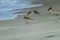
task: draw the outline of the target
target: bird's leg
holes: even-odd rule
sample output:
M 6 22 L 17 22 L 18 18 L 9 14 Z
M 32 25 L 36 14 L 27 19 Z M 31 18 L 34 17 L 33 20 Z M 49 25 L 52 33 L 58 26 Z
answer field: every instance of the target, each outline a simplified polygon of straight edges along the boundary
M 27 23 L 25 24 L 28 24 L 28 20 Z

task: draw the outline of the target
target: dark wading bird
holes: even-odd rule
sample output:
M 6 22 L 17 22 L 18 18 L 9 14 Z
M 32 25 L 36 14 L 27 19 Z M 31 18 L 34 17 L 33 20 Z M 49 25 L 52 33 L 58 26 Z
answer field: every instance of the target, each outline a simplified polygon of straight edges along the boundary
M 35 10 L 33 12 L 36 14 L 41 14 Z
M 28 17 L 32 16 L 32 12 L 34 12 L 36 14 L 41 14 L 35 10 L 34 11 L 30 11 L 27 13 Z
M 32 20 L 34 20 L 28 17 L 24 16 L 24 18 L 27 23 L 26 23 L 27 25 L 29 21 L 30 22 Z

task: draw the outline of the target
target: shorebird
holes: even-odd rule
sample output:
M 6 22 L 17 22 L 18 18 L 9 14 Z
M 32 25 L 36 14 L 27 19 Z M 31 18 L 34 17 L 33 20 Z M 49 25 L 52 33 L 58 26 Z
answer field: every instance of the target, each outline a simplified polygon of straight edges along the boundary
M 29 11 L 27 14 L 29 17 L 32 16 L 32 11 Z
M 52 7 L 49 7 L 48 10 L 49 13 L 52 13 Z
M 27 23 L 26 23 L 27 25 L 29 21 L 34 20 L 28 17 L 24 16 L 24 18 Z

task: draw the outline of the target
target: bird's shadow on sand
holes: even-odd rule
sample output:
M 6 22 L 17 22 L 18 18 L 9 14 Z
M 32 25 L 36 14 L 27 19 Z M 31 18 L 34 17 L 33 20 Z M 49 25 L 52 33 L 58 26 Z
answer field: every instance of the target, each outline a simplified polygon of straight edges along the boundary
M 55 34 L 53 35 L 44 36 L 44 38 L 51 38 L 59 36 Z

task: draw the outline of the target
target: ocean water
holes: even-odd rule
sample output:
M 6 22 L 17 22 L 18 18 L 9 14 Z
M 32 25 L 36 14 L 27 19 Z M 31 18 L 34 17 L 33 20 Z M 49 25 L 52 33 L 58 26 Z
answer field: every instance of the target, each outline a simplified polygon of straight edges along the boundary
M 5 20 L 16 19 L 14 18 L 18 16 L 16 15 L 23 15 L 27 13 L 14 14 L 16 12 L 18 12 L 18 10 L 14 11 L 11 10 L 20 9 L 29 8 L 41 6 L 44 4 L 31 4 L 33 3 L 29 1 L 19 0 L 12 0 L 14 1 L 10 0 L 0 0 L 0 20 Z M 25 10 L 21 10 L 19 11 L 23 11 Z

